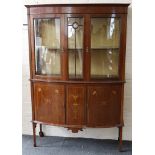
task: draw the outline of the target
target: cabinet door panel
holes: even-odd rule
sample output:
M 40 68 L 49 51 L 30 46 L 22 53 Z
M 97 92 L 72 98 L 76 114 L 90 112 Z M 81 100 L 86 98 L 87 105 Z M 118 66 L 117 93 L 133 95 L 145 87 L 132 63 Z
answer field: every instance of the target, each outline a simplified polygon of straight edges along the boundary
M 83 57 L 84 47 L 83 48 L 84 42 L 84 17 L 80 15 L 81 16 L 74 14 L 76 15 L 71 14 L 73 15 L 67 15 L 67 33 L 68 31 L 67 37 L 68 47 L 67 45 L 68 57 L 68 63 L 69 79 L 82 79 L 83 77 L 83 61 L 84 61 Z
M 81 125 L 85 124 L 85 88 L 82 86 L 68 86 L 67 93 L 67 124 L 70 125 Z
M 92 18 L 91 19 L 91 51 L 90 49 L 91 57 L 91 79 L 95 79 L 112 78 L 118 78 L 119 76 L 119 63 L 120 43 L 120 18 L 118 17 L 101 17 L 97 16 Z
M 121 87 L 119 86 L 114 85 L 108 86 L 110 85 L 105 85 L 103 86 L 96 86 L 88 87 L 88 113 L 87 122 L 88 126 L 114 126 L 120 122 L 120 116 L 121 108 L 120 104 L 121 94 Z
M 34 84 L 35 109 L 35 119 L 38 121 L 53 123 L 58 124 L 64 124 L 65 122 L 65 116 L 64 99 L 64 87 L 63 85 L 39 84 Z
M 60 25 L 61 19 L 60 17 L 54 18 L 56 17 L 50 18 L 41 18 L 34 19 L 35 40 L 35 54 L 36 70 L 36 74 L 39 75 L 43 75 L 60 76 L 61 74 L 61 50 L 60 33 L 61 35 L 60 28 L 61 28 Z

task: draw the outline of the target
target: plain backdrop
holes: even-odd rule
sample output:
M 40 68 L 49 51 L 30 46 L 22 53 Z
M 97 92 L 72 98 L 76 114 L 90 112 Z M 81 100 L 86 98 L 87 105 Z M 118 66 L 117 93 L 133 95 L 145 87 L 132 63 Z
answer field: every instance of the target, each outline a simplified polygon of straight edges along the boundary
M 133 53 L 132 58 L 132 87 L 133 85 L 132 93 L 133 99 L 132 106 L 133 104 L 132 120 L 133 132 L 132 136 L 133 146 L 133 155 L 150 155 L 155 154 L 154 144 L 155 134 L 154 135 L 155 127 L 155 93 L 154 89 L 155 83 L 155 68 L 154 70 L 155 62 L 155 53 L 154 46 L 155 42 L 154 35 L 155 37 L 154 5 L 154 1 L 148 0 L 137 0 L 132 3 L 132 22 L 133 20 L 132 29 L 132 42 L 133 44 L 132 49 Z M 23 19 L 22 14 L 23 3 L 19 0 L 13 1 L 1 1 L 0 18 L 0 39 L 1 43 L 0 54 L 0 89 L 0 119 L 1 125 L 0 129 L 1 137 L 0 144 L 1 148 L 0 150 L 0 154 L 11 155 L 9 154 L 18 155 L 22 154 L 22 143 L 21 139 L 22 131 L 22 73 L 23 33 Z

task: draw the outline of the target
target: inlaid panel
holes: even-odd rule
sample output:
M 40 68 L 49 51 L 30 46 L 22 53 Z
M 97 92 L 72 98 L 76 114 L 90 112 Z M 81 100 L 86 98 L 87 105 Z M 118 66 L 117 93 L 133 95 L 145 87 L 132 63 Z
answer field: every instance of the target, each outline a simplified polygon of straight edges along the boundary
M 120 98 L 121 100 L 121 86 L 117 85 L 113 85 L 105 84 L 107 85 L 99 86 L 89 86 L 88 89 L 88 100 L 87 119 L 87 125 L 90 126 L 108 126 L 106 127 L 114 126 L 120 123 L 120 119 L 121 107 L 120 102 L 121 104 Z
M 64 91 L 64 87 L 63 85 L 51 84 L 47 84 L 38 83 L 34 84 L 34 90 L 35 108 L 35 119 L 38 121 L 51 123 L 60 124 L 64 124 L 65 122 L 65 109 Z
M 68 86 L 67 91 L 67 107 L 66 111 L 67 123 L 69 125 L 81 125 L 85 124 L 85 88 L 84 86 L 80 86 L 76 85 L 78 86 Z

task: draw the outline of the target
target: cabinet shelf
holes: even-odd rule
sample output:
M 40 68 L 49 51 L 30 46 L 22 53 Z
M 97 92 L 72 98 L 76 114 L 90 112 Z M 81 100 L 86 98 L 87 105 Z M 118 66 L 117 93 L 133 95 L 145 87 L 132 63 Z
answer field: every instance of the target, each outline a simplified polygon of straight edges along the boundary
M 120 48 L 115 47 L 117 48 L 106 47 L 108 48 L 92 48 L 89 50 L 118 50 Z
M 74 49 L 67 49 L 70 50 L 84 50 L 80 48 L 78 49 L 77 47 L 76 49 L 72 48 Z
M 116 75 L 91 75 L 91 79 L 97 79 L 110 78 L 118 78 L 118 76 Z
M 57 51 L 60 51 L 61 49 L 52 48 L 48 48 L 49 51 L 55 51 L 53 50 Z

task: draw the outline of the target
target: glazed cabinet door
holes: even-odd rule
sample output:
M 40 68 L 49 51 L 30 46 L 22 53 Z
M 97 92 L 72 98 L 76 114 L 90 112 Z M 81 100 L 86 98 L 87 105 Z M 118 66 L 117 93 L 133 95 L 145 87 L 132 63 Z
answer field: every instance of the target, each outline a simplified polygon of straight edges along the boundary
M 120 123 L 121 105 L 121 86 L 107 84 L 103 86 L 89 86 L 88 89 L 88 98 L 87 117 L 87 124 L 88 126 L 97 127 L 111 127 L 119 124 Z
M 33 75 L 35 78 L 44 79 L 62 79 L 63 77 L 63 62 L 64 42 L 63 40 L 64 36 L 64 31 L 63 33 L 64 27 L 64 15 L 56 14 L 53 14 L 49 15 L 33 15 L 31 19 L 31 21 L 33 29 L 31 39 L 34 40 L 32 50 L 32 57 L 33 63 L 32 61 L 33 69 Z
M 70 125 L 84 125 L 85 123 L 85 88 L 86 87 L 82 86 L 77 85 L 79 86 L 73 85 L 75 86 L 68 86 L 67 91 L 67 106 L 66 110 L 67 124 Z
M 61 124 L 65 124 L 65 108 L 64 97 L 65 99 L 64 91 L 64 87 L 63 85 L 53 84 L 49 84 L 35 83 L 34 86 L 34 98 L 35 116 L 35 120 L 48 123 Z
M 107 15 L 102 14 L 104 15 L 92 15 L 90 18 L 91 27 L 90 38 L 90 78 L 93 79 L 118 79 L 119 77 L 119 73 L 120 53 L 120 47 L 121 27 L 121 18 L 115 14 Z
M 84 21 L 85 19 L 83 14 L 79 15 L 75 14 L 67 14 L 65 20 L 66 20 L 67 34 L 66 38 L 67 42 L 67 46 L 68 62 L 68 78 L 71 79 L 83 79 L 84 77 L 84 65 L 83 67 L 84 61 L 84 25 Z

